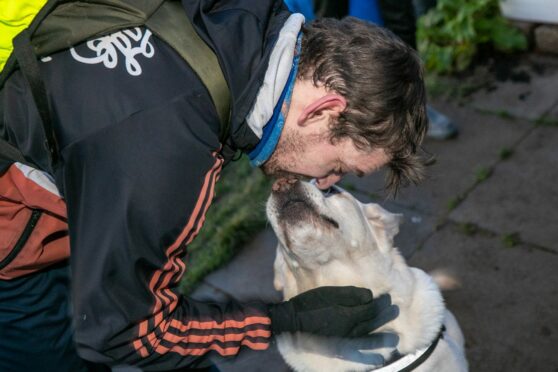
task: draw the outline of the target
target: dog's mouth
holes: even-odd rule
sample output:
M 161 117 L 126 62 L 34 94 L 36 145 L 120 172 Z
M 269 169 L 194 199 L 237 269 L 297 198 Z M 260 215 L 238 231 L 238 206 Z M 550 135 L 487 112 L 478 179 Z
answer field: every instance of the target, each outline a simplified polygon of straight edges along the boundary
M 277 209 L 279 216 L 279 220 L 285 223 L 293 224 L 302 223 L 318 223 L 329 228 L 339 228 L 339 223 L 332 218 L 320 212 L 314 203 L 304 191 L 301 183 L 297 181 L 287 181 L 278 188 L 274 186 L 273 195 L 276 201 Z

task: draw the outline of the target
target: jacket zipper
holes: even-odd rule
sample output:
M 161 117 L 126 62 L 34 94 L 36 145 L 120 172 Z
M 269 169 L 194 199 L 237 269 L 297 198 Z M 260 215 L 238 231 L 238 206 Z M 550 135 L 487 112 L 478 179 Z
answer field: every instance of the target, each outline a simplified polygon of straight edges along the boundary
M 20 237 L 12 250 L 0 263 L 0 271 L 15 259 L 15 258 L 23 248 L 28 240 L 41 215 L 43 214 L 42 210 L 33 209 L 30 217 Z

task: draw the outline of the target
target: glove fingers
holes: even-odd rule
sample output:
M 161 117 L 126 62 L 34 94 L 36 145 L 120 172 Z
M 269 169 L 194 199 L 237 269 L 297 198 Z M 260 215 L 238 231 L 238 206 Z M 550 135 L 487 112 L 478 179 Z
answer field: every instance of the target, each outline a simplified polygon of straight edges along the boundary
M 351 313 L 351 317 L 357 322 L 361 322 L 367 320 L 373 320 L 386 310 L 390 308 L 391 304 L 391 297 L 388 295 L 382 295 L 377 299 L 370 303 L 358 306 L 355 306 L 349 310 Z
M 350 344 L 350 348 L 358 350 L 363 352 L 377 350 L 381 348 L 393 348 L 397 347 L 399 340 L 399 336 L 393 333 L 380 332 L 353 339 L 347 342 L 348 347 Z
M 331 301 L 337 305 L 344 306 L 356 306 L 369 303 L 373 301 L 373 297 L 372 293 L 370 289 L 362 288 L 351 286 L 346 286 L 344 287 L 326 287 L 332 289 L 332 296 Z
M 399 314 L 399 307 L 396 305 L 391 305 L 380 312 L 375 318 L 370 320 L 370 326 L 372 329 L 372 331 L 377 329 L 391 321 L 397 318 Z
M 391 297 L 390 295 L 386 293 L 387 294 L 383 294 L 375 299 L 374 299 L 373 303 L 374 307 L 374 311 L 375 313 L 379 313 L 384 309 L 391 305 Z
M 293 299 L 297 303 L 297 307 L 299 306 L 307 309 L 318 308 L 332 305 L 347 306 L 356 306 L 373 302 L 373 297 L 372 293 L 369 289 L 350 286 L 337 287 L 333 286 L 325 286 L 312 289 L 306 292 L 300 294 Z
M 349 334 L 349 337 L 357 337 L 369 334 L 370 333 L 394 319 L 399 315 L 399 309 L 397 305 L 392 305 L 380 314 L 372 314 L 377 316 L 371 319 L 365 319 L 361 321 L 353 328 Z
M 381 366 L 385 363 L 384 357 L 382 355 L 374 353 L 364 353 L 357 350 L 349 350 L 344 352 L 337 355 L 336 357 L 342 359 L 372 366 L 376 367 Z

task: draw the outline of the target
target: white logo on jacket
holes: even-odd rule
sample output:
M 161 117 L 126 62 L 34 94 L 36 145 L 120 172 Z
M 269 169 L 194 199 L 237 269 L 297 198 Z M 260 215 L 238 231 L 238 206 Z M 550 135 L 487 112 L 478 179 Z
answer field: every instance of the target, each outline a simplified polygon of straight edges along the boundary
M 70 48 L 70 52 L 74 59 L 80 62 L 88 64 L 94 64 L 103 63 L 105 67 L 112 69 L 117 66 L 119 59 L 119 51 L 122 53 L 127 72 L 133 76 L 140 76 L 143 70 L 135 57 L 140 54 L 147 58 L 153 57 L 154 53 L 154 46 L 148 41 L 152 33 L 147 29 L 143 30 L 137 26 L 136 28 L 124 30 L 86 42 L 87 47 L 95 53 L 95 56 L 89 57 L 80 55 L 74 48 Z

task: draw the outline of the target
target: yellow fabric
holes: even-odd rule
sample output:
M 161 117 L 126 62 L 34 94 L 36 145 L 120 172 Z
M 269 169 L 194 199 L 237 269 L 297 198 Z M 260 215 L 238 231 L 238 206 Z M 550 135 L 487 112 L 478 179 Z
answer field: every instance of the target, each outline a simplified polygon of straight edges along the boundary
M 2 70 L 13 48 L 12 40 L 19 32 L 27 27 L 46 2 L 46 0 L 0 0 L 0 71 Z

